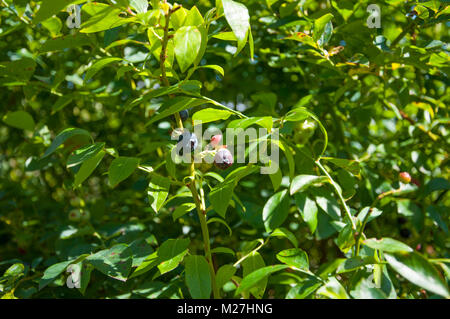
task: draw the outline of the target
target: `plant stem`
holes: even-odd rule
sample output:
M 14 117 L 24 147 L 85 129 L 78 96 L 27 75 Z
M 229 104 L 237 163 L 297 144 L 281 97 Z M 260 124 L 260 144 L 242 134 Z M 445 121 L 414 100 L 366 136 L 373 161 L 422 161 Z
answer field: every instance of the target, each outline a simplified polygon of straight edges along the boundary
M 191 168 L 191 176 L 195 179 L 188 185 L 191 191 L 195 202 L 200 223 L 201 227 L 204 246 L 205 256 L 209 265 L 210 269 L 211 280 L 214 299 L 220 299 L 220 293 L 218 288 L 216 284 L 214 267 L 212 259 L 210 244 L 210 240 L 209 231 L 207 226 L 206 215 L 206 210 L 204 197 L 204 193 L 201 184 L 200 187 L 200 197 L 197 190 L 195 178 L 194 163 L 192 163 Z
M 362 223 L 360 230 L 357 234 L 355 240 L 355 252 L 354 256 L 358 256 L 359 255 L 360 247 L 360 239 L 362 235 L 366 225 L 369 217 L 376 205 L 380 200 L 387 196 L 393 195 L 401 191 L 401 186 L 400 188 L 392 190 L 382 193 L 375 198 L 370 207 L 369 211 L 365 217 Z
M 199 185 L 200 191 L 200 196 L 197 190 L 197 185 L 195 177 L 195 164 L 193 160 L 190 167 L 191 181 L 188 186 L 192 194 L 196 207 L 201 227 L 204 246 L 205 256 L 210 268 L 211 284 L 215 300 L 220 298 L 220 292 L 216 284 L 214 267 L 211 253 L 209 232 L 208 230 L 206 218 L 206 209 L 204 197 L 204 192 L 201 184 Z M 170 86 L 167 76 L 165 63 L 167 56 L 167 48 L 169 37 L 169 25 L 170 15 L 181 7 L 177 7 L 168 11 L 165 17 L 164 35 L 161 41 L 160 67 L 161 71 L 161 82 L 166 86 Z M 183 124 L 179 113 L 174 113 L 178 129 L 183 129 Z
M 338 196 L 350 221 L 352 226 L 352 230 L 356 230 L 356 226 L 353 220 L 350 210 L 347 205 L 337 184 L 336 183 L 332 178 L 327 171 L 320 162 L 320 158 L 315 161 L 316 164 L 324 174 L 328 177 Z

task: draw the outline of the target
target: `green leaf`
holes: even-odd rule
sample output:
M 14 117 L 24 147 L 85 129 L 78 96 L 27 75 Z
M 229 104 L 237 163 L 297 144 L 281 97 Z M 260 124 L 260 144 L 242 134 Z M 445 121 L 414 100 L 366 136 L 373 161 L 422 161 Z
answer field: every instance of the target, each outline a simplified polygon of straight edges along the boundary
M 54 152 L 56 151 L 56 149 L 70 139 L 78 135 L 86 137 L 92 140 L 91 136 L 89 132 L 85 130 L 76 128 L 67 128 L 58 134 L 55 138 L 50 146 L 45 152 L 42 158 L 44 158 L 50 155 Z
M 219 289 L 223 287 L 227 282 L 231 280 L 232 276 L 235 274 L 237 269 L 231 264 L 227 264 L 222 266 L 217 270 L 216 275 L 216 285 Z
M 20 276 L 24 274 L 25 268 L 24 264 L 20 263 L 15 263 L 7 269 L 3 275 L 3 277 L 11 277 L 15 278 Z
M 213 35 L 212 37 L 220 40 L 231 41 L 237 41 L 237 39 L 234 33 L 232 32 L 221 32 L 221 33 Z
M 373 249 L 381 250 L 382 251 L 391 253 L 402 252 L 412 252 L 413 250 L 412 248 L 405 244 L 401 242 L 391 238 L 386 237 L 379 240 L 372 238 L 364 240 L 364 244 Z
M 327 24 L 334 18 L 333 14 L 329 13 L 326 14 L 319 18 L 314 21 L 314 28 L 313 37 L 314 41 L 318 41 L 320 39 L 324 32 Z
M 307 223 L 311 233 L 314 233 L 317 227 L 318 221 L 317 215 L 318 213 L 318 209 L 316 203 L 304 194 L 300 193 L 295 193 L 294 197 L 297 207 L 299 210 L 304 221 Z
M 286 299 L 305 299 L 316 290 L 320 287 L 321 287 L 323 283 L 318 279 L 314 277 L 310 277 L 307 279 L 302 281 L 295 286 L 291 288 L 291 289 L 288 294 L 287 293 Z
M 74 188 L 75 188 L 81 185 L 92 173 L 98 165 L 99 165 L 103 158 L 106 153 L 105 151 L 101 150 L 96 155 L 89 159 L 83 162 L 78 172 L 76 173 L 74 183 Z
M 188 11 L 184 25 L 189 26 L 195 26 L 197 27 L 203 24 L 204 22 L 204 20 L 200 12 L 196 6 L 195 5 Z
M 264 206 L 262 215 L 264 224 L 267 231 L 271 231 L 282 225 L 288 215 L 289 211 L 289 198 L 287 195 L 287 190 L 283 190 L 271 196 Z
M 336 278 L 332 277 L 331 277 L 325 285 L 320 288 L 317 292 L 317 294 L 333 299 L 349 299 L 349 297 L 344 287 L 340 284 Z
M 447 180 L 447 179 L 440 177 L 438 178 L 431 179 L 426 185 L 425 188 L 425 194 L 427 195 L 435 191 L 444 190 L 449 190 L 450 188 L 450 181 Z
M 265 267 L 265 263 L 263 259 L 259 253 L 255 251 L 252 251 L 247 258 L 242 261 L 243 273 L 244 278 L 253 272 L 261 268 Z M 250 292 L 254 297 L 260 299 L 263 297 L 267 284 L 267 278 L 264 278 L 256 284 L 251 287 Z
M 113 160 L 109 168 L 109 185 L 114 188 L 118 184 L 122 181 L 129 177 L 135 170 L 138 167 L 140 160 L 139 158 L 129 157 L 118 157 Z
M 308 256 L 305 251 L 304 251 L 299 248 L 293 248 L 291 249 L 283 250 L 276 255 L 277 259 L 283 263 L 296 268 L 300 270 L 309 271 L 309 265 Z
M 179 29 L 180 28 L 184 25 L 186 18 L 188 10 L 186 10 L 186 9 L 182 7 L 178 9 L 173 13 L 172 14 L 170 18 L 170 22 L 175 30 Z
M 319 184 L 319 185 L 323 183 L 328 181 L 328 177 L 324 176 L 308 175 L 297 175 L 292 181 L 290 187 L 290 195 L 292 195 L 297 192 L 302 192 L 309 187 L 313 185 Z
M 36 63 L 33 59 L 29 58 L 21 58 L 21 59 L 13 61 L 0 62 L 0 77 L 3 76 L 19 81 L 28 81 L 34 73 L 36 67 Z
M 321 159 L 328 161 L 350 172 L 355 175 L 358 175 L 360 171 L 360 166 L 358 161 L 354 160 L 350 160 L 338 158 L 326 157 L 321 157 Z
M 235 294 L 238 295 L 241 293 L 250 289 L 259 283 L 263 280 L 264 280 L 273 273 L 288 268 L 288 266 L 284 265 L 271 265 L 273 266 L 268 266 L 254 271 L 248 275 L 244 277 L 237 290 Z
M 58 13 L 69 5 L 72 4 L 77 4 L 85 2 L 87 0 L 41 0 L 41 4 L 38 11 L 34 17 L 33 22 L 35 24 L 37 24 L 49 18 Z
M 174 49 L 176 58 L 180 67 L 182 73 L 184 73 L 194 62 L 199 54 L 202 42 L 202 37 L 200 32 L 198 28 L 191 26 L 185 26 L 177 30 L 174 37 Z
M 137 267 L 141 265 L 145 260 L 151 256 L 154 252 L 153 248 L 150 245 L 145 239 L 141 238 L 142 239 L 137 239 L 132 242 L 129 245 L 126 251 L 124 251 L 124 254 L 127 254 L 132 257 L 132 267 Z
M 339 232 L 337 240 L 336 238 L 336 243 L 339 248 L 343 253 L 347 253 L 352 247 L 355 243 L 355 237 L 354 233 L 352 229 L 352 225 L 350 224 L 346 224 Z
M 282 172 L 280 168 L 279 168 L 276 173 L 272 174 L 269 175 L 270 178 L 275 192 L 276 191 L 277 191 L 281 185 L 282 179 Z
M 383 213 L 382 211 L 376 208 L 372 207 L 365 207 L 358 213 L 357 217 L 361 222 L 361 223 L 365 221 L 363 220 L 367 218 L 366 224 L 367 223 L 368 223 L 379 216 Z M 370 214 L 370 215 L 367 214 L 371 213 Z
M 176 268 L 182 261 L 184 257 L 188 252 L 188 248 L 190 241 L 189 239 L 170 239 L 166 241 L 158 248 L 157 253 L 158 258 L 157 259 L 158 268 L 161 274 L 161 275 L 166 273 Z M 208 277 L 209 275 L 209 267 L 208 269 Z
M 180 90 L 178 85 L 172 85 L 174 86 L 167 87 L 163 87 L 156 89 L 153 90 L 133 100 L 131 100 L 124 107 L 125 111 L 129 111 L 130 110 L 135 106 L 142 103 L 145 103 L 151 99 L 171 94 L 175 93 Z
M 232 231 L 229 225 L 223 220 L 219 218 L 215 217 L 211 218 L 210 218 L 207 223 L 208 224 L 215 222 L 216 222 L 220 223 L 226 227 L 229 233 L 229 237 L 230 236 L 232 235 Z
M 202 68 L 206 68 L 214 70 L 219 73 L 223 78 L 225 71 L 224 73 L 224 69 L 221 66 L 217 65 L 202 65 L 204 66 L 200 66 L 196 67 L 199 69 Z
M 25 130 L 34 131 L 35 125 L 34 119 L 33 118 L 28 112 L 22 111 L 16 111 L 14 112 L 8 112 L 3 118 L 3 122 L 8 125 L 19 129 Z
M 156 251 L 150 255 L 146 257 L 144 261 L 142 261 L 132 274 L 129 277 L 130 279 L 144 274 L 146 273 L 158 265 L 158 252 Z
M 168 194 L 170 186 L 170 182 L 166 178 L 162 178 L 155 174 L 152 178 L 149 184 L 148 190 L 149 202 L 155 213 L 158 213 L 159 209 L 163 206 Z
M 143 13 L 147 12 L 148 6 L 148 1 L 146 0 L 129 0 L 131 6 L 135 9 L 137 13 Z
M 185 260 L 185 274 L 186 284 L 191 295 L 193 299 L 209 299 L 211 294 L 211 281 L 210 268 L 208 263 L 205 258 L 206 257 L 195 255 L 187 256 Z
M 119 244 L 107 249 L 102 250 L 86 258 L 86 262 L 90 263 L 92 266 L 104 274 L 115 279 L 122 281 L 126 281 L 129 273 L 130 273 L 132 265 L 132 258 L 126 253 L 126 249 L 129 247 L 125 244 Z
M 248 10 L 245 5 L 232 0 L 222 0 L 225 17 L 232 30 L 236 37 L 238 41 L 238 49 L 237 47 L 236 55 L 243 49 L 247 41 L 248 35 L 250 28 L 250 18 Z
M 414 284 L 438 295 L 448 298 L 450 297 L 447 285 L 433 265 L 425 258 L 416 252 L 406 253 L 390 254 L 386 253 L 384 254 L 385 258 L 391 267 L 402 276 Z
M 43 26 L 48 30 L 49 30 L 53 38 L 54 38 L 58 35 L 59 35 L 63 25 L 60 19 L 56 17 L 52 17 L 42 22 L 42 26 Z
M 66 106 L 71 103 L 74 99 L 74 95 L 67 94 L 59 97 L 55 104 L 53 104 L 52 109 L 52 115 L 57 112 L 61 110 Z
M 71 155 L 69 157 L 67 161 L 66 166 L 69 168 L 82 164 L 85 161 L 93 157 L 99 153 L 104 147 L 106 143 L 96 143 L 94 144 L 88 145 L 81 148 L 77 150 Z
M 218 247 L 211 249 L 211 251 L 212 255 L 213 253 L 217 254 L 218 253 L 228 254 L 235 255 L 235 253 L 232 249 L 225 247 Z
M 439 211 L 439 206 L 435 206 L 429 205 L 426 210 L 428 214 L 439 227 L 447 234 L 448 234 L 448 228 Z M 443 206 L 442 212 L 445 214 L 445 209 Z
M 290 146 L 283 140 L 281 140 L 277 141 L 273 139 L 270 141 L 277 143 L 278 141 L 278 145 L 279 147 L 284 153 L 288 162 L 289 170 L 289 176 L 291 179 L 292 180 L 294 176 L 295 170 L 295 162 L 293 152 Z
M 344 273 L 352 271 L 359 269 L 364 266 L 370 264 L 375 264 L 376 262 L 374 258 L 372 257 L 368 257 L 364 258 L 360 256 L 355 256 L 357 257 L 352 257 L 346 260 L 338 266 L 337 271 L 337 273 Z
M 199 111 L 195 113 L 191 118 L 195 121 L 201 121 L 201 123 L 207 123 L 220 120 L 225 120 L 229 118 L 229 116 L 233 114 L 232 112 L 225 110 L 220 110 L 211 108 L 207 108 Z
M 212 205 L 214 209 L 221 217 L 225 218 L 226 211 L 233 194 L 234 189 L 237 184 L 235 180 L 227 180 L 213 188 L 209 194 L 209 198 Z
M 176 208 L 172 214 L 173 220 L 174 221 L 179 218 L 183 216 L 187 213 L 193 210 L 196 206 L 194 203 L 184 203 L 182 204 Z
M 383 290 L 376 288 L 375 284 L 369 279 L 370 277 L 369 278 L 361 280 L 350 293 L 354 298 L 359 299 L 386 299 L 387 297 Z
M 270 237 L 283 237 L 288 239 L 296 248 L 298 247 L 298 243 L 297 239 L 294 234 L 285 228 L 281 227 L 276 229 L 270 234 Z
M 51 266 L 45 270 L 43 275 L 39 282 L 39 290 L 43 289 L 46 286 L 54 281 L 72 262 L 73 264 L 73 260 L 68 260 L 70 261 L 66 261 L 55 264 Z
M 320 208 L 328 214 L 331 218 L 335 220 L 339 220 L 341 215 L 339 205 L 336 199 L 330 195 L 326 195 L 322 196 L 316 196 L 316 202 Z
M 228 125 L 229 128 L 241 128 L 245 130 L 248 127 L 255 124 L 267 129 L 270 132 L 272 129 L 273 125 L 273 121 L 272 117 L 268 116 L 264 117 L 252 117 L 244 119 L 240 119 L 231 121 Z
M 41 46 L 39 51 L 42 53 L 54 51 L 60 51 L 65 49 L 80 48 L 84 46 L 90 45 L 93 43 L 93 39 L 89 35 L 77 33 L 70 35 L 66 35 L 56 38 L 49 39 L 45 41 L 43 45 Z
M 93 266 L 85 262 L 83 262 L 80 266 L 80 288 L 79 288 L 82 295 L 84 295 L 90 280 L 92 271 L 94 268 Z
M 162 105 L 158 111 L 159 112 L 156 116 L 155 114 L 146 125 L 147 126 L 155 122 L 171 115 L 180 111 L 194 107 L 205 103 L 205 101 L 196 98 L 186 97 L 179 96 L 168 100 Z
M 84 80 L 84 84 L 102 69 L 108 65 L 114 62 L 123 60 L 121 58 L 109 57 L 105 57 L 107 58 L 103 58 L 96 61 L 87 69 L 86 74 Z
M 107 30 L 112 29 L 119 26 L 135 20 L 135 18 L 121 18 L 122 9 L 116 7 L 105 5 L 107 6 L 99 6 L 100 9 L 91 17 L 80 26 L 83 28 L 79 31 L 82 33 L 93 33 Z
M 423 227 L 424 223 L 424 215 L 422 212 L 421 208 L 411 200 L 407 199 L 402 199 L 397 201 L 398 213 L 410 219 L 417 231 L 421 231 Z
M 258 167 L 246 166 L 235 169 L 233 172 L 229 173 L 225 180 L 210 190 L 209 199 L 214 209 L 221 217 L 225 218 L 226 211 L 233 194 L 234 189 L 239 181 L 246 176 L 258 170 Z

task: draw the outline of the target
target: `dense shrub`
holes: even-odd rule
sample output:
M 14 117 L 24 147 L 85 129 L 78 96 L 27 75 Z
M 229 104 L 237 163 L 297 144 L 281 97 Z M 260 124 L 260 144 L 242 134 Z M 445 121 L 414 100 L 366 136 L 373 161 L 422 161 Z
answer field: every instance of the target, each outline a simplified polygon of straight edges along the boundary
M 370 1 L 254 0 L 182 1 L 178 4 L 159 0 L 51 1 L 2 0 L 0 15 L 0 117 L 0 295 L 9 298 L 449 298 L 449 253 L 448 106 L 450 97 L 447 85 L 450 72 L 448 47 L 449 5 L 444 1 Z M 266 129 L 255 138 L 247 137 L 242 161 L 225 129 Z M 258 153 L 255 146 L 275 155 L 279 149 L 279 159 L 250 161 Z M 263 175 L 260 170 L 273 164 L 280 168 Z M 182 159 L 202 158 L 202 163 L 178 162 Z

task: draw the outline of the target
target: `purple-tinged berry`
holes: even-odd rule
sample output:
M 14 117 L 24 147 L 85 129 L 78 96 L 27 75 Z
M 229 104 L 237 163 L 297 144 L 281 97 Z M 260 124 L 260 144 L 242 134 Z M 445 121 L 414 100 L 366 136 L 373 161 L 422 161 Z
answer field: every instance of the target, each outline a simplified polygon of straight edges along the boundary
M 224 148 L 222 148 L 217 151 L 215 156 L 214 158 L 214 162 L 215 166 L 221 169 L 226 169 L 232 165 L 233 163 L 233 157 L 231 153 L 228 149 Z

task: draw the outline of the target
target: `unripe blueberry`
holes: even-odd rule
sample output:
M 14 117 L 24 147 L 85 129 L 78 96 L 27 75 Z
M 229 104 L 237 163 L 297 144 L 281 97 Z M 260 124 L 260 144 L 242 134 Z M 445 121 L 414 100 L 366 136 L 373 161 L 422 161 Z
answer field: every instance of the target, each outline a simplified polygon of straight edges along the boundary
M 294 129 L 294 142 L 298 144 L 306 144 L 311 137 L 313 136 L 317 125 L 315 121 L 306 120 L 305 121 L 297 123 Z
M 233 157 L 231 153 L 228 149 L 224 148 L 222 148 L 217 151 L 215 156 L 214 158 L 214 162 L 215 166 L 221 169 L 225 169 L 229 167 L 233 164 Z
M 399 177 L 400 181 L 406 184 L 410 183 L 411 181 L 411 177 L 409 173 L 407 172 L 401 172 L 400 174 L 399 172 Z
M 90 218 L 90 212 L 87 210 L 82 210 L 81 213 L 80 220 L 83 221 L 88 221 Z
M 75 197 L 77 198 L 72 198 L 70 201 L 70 205 L 74 207 L 83 207 L 85 203 L 84 202 L 81 198 Z
M 215 148 L 219 145 L 222 140 L 222 135 L 220 134 L 216 135 L 215 135 L 211 138 L 211 142 L 210 143 L 213 148 Z
M 76 222 L 80 221 L 81 217 L 81 210 L 79 209 L 72 209 L 69 213 L 69 220 L 72 221 Z
M 190 148 L 191 152 L 194 152 L 195 150 L 198 146 L 198 140 L 195 134 L 196 133 L 192 133 L 186 132 L 179 136 L 178 143 L 177 147 L 178 153 L 181 157 L 183 154 L 183 148 L 185 147 Z
M 187 110 L 183 110 L 179 112 L 180 117 L 182 121 L 184 121 L 188 119 L 189 117 L 189 111 Z

